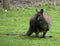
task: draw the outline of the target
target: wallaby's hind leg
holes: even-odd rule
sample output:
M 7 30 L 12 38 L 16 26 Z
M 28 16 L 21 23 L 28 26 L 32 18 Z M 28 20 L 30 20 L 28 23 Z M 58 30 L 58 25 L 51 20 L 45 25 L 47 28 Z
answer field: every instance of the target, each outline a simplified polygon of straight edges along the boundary
M 33 32 L 31 27 L 30 27 L 25 35 L 28 36 L 30 36 Z
M 43 33 L 43 36 L 40 38 L 45 38 L 46 37 L 46 33 L 50 30 L 49 29 L 48 27 Z
M 44 33 L 43 31 L 43 34 L 42 38 L 45 38 L 46 36 L 47 31 L 45 31 Z
M 40 38 L 39 33 L 39 31 L 37 30 L 35 31 L 36 37 Z

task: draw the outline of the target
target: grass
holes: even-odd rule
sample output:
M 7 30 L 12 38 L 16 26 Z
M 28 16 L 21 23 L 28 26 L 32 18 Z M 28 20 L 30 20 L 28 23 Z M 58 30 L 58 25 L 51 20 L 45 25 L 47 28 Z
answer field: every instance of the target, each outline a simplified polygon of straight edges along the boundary
M 41 7 L 38 7 L 40 9 L 43 8 L 49 14 L 51 15 L 52 18 L 52 26 L 49 32 L 47 33 L 47 36 L 52 35 L 53 37 L 52 38 L 43 38 L 42 40 L 41 38 L 36 38 L 36 37 L 34 37 L 35 34 L 32 35 L 32 36 L 28 37 L 27 36 L 22 36 L 22 34 L 24 34 L 24 32 L 26 32 L 28 30 L 28 27 L 29 27 L 29 20 L 30 20 L 30 18 L 37 12 L 35 10 L 36 8 L 33 7 L 32 8 L 24 9 L 23 8 L 19 8 L 19 9 L 12 9 L 10 11 L 6 12 L 3 9 L 0 9 L 0 46 L 60 46 L 60 6 L 56 6 L 56 7 L 54 7 L 55 9 L 50 8 L 50 6 L 41 6 Z M 11 34 L 11 35 L 8 35 L 8 34 Z M 7 34 L 7 35 L 6 35 Z M 15 35 L 14 34 L 15 34 Z

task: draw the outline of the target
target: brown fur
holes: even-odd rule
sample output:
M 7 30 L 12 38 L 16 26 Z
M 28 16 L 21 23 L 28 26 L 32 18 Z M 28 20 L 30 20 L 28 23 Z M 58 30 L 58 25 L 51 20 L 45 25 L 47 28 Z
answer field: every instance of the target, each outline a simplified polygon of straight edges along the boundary
M 44 12 L 43 15 L 45 20 L 49 25 L 49 29 L 51 27 L 52 21 L 51 16 L 48 14 Z

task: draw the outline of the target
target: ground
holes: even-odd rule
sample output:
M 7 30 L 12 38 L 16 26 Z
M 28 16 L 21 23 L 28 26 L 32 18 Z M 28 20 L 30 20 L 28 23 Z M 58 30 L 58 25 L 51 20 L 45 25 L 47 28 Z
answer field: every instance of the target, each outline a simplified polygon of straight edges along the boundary
M 51 36 L 50 35 L 54 37 L 50 38 L 46 37 L 48 38 L 41 38 L 43 39 L 35 37 L 35 35 L 33 32 L 32 36 L 29 37 L 25 36 L 21 36 L 28 30 L 29 24 L 29 22 L 30 18 L 36 13 L 35 9 L 37 9 L 33 7 L 24 9 L 24 8 L 15 9 L 11 9 L 11 10 L 6 12 L 2 9 L 0 9 L 0 46 L 60 46 L 60 6 L 52 6 L 54 7 L 46 6 L 42 6 L 37 8 L 39 9 L 43 8 L 45 11 L 46 12 L 51 15 L 52 19 L 52 26 L 50 30 L 47 34 L 47 36 Z M 42 34 L 42 33 L 41 32 L 41 34 Z

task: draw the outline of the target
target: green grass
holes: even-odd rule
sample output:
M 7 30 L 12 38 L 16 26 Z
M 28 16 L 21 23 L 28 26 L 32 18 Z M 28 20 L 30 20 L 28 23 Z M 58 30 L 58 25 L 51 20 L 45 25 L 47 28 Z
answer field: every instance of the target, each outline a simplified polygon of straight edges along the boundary
M 37 9 L 33 7 L 31 8 L 25 9 L 21 8 L 17 9 L 11 9 L 10 11 L 6 12 L 2 9 L 0 9 L 0 46 L 60 46 L 60 6 L 53 7 L 55 8 L 53 9 L 49 7 L 51 6 L 42 6 L 37 8 L 40 8 L 38 9 L 44 8 L 44 9 L 47 13 L 51 15 L 52 19 L 52 26 L 50 30 L 47 34 L 48 37 L 50 35 L 54 37 L 50 38 L 42 38 L 44 39 L 34 37 L 35 34 L 33 34 L 33 35 L 29 37 L 25 36 L 22 36 L 23 33 L 24 35 L 24 31 L 25 33 L 28 29 L 29 25 L 29 22 L 30 18 L 36 13 L 35 9 Z M 4 35 L 6 34 L 17 34 L 15 35 Z

